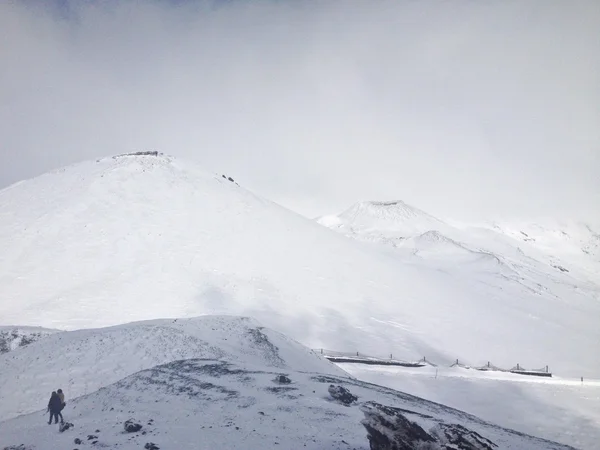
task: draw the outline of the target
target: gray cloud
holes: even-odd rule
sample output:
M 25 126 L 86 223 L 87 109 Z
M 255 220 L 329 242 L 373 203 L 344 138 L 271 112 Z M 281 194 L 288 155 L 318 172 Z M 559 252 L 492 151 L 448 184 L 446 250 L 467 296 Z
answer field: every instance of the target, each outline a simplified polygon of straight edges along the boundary
M 600 5 L 596 0 L 572 2 L 553 0 L 501 1 L 325 1 L 232 1 L 219 4 L 127 1 L 39 3 L 1 2 L 0 14 L 0 186 L 76 161 L 133 150 L 154 149 L 196 161 L 208 169 L 230 173 L 246 187 L 309 216 L 338 211 L 362 199 L 402 199 L 434 214 L 459 218 L 548 215 L 596 220 L 600 214 Z

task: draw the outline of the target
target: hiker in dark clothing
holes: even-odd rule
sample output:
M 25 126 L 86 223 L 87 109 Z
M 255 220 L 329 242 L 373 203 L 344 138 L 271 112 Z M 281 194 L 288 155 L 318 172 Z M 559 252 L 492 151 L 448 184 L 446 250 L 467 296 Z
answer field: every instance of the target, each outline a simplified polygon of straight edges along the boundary
M 57 391 L 57 395 L 59 396 L 61 403 L 61 405 L 58 415 L 60 418 L 61 423 L 64 423 L 64 420 L 61 412 L 64 408 L 66 405 L 64 393 L 63 393 L 62 389 L 58 389 Z
M 58 423 L 58 418 L 59 414 L 60 414 L 62 419 L 62 415 L 60 413 L 62 404 L 60 398 L 57 393 L 53 391 L 50 398 L 47 411 L 49 411 L 50 415 L 48 424 L 52 424 L 52 420 L 53 416 L 55 420 L 54 424 Z

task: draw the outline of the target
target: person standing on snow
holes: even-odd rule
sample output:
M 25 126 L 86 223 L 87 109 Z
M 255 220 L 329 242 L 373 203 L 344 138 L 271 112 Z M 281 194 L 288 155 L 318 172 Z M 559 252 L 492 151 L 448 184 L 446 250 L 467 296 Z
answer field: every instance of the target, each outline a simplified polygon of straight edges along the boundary
M 58 423 L 58 416 L 61 415 L 60 412 L 62 403 L 58 394 L 54 390 L 49 401 L 47 410 L 50 414 L 48 425 L 52 423 L 53 416 L 55 420 L 54 424 Z
M 57 391 L 57 395 L 58 395 L 61 401 L 61 406 L 59 411 L 58 414 L 60 418 L 61 423 L 64 423 L 64 420 L 61 412 L 64 408 L 66 406 L 65 397 L 63 392 L 62 389 L 58 389 Z

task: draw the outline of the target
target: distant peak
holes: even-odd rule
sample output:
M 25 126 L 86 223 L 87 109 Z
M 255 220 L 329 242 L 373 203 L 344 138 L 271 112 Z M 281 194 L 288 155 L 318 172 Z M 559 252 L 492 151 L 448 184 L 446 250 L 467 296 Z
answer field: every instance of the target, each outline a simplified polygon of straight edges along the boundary
M 415 218 L 420 217 L 427 218 L 434 221 L 439 221 L 436 218 L 421 210 L 408 204 L 401 200 L 394 200 L 392 201 L 362 201 L 357 203 L 340 215 L 347 219 L 355 219 L 360 216 L 368 216 L 381 219 L 392 220 Z

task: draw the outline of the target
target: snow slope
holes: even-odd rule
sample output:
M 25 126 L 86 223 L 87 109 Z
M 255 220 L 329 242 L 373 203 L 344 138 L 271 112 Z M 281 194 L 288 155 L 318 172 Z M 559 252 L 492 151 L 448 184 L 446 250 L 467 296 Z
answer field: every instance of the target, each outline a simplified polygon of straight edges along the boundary
M 250 193 L 221 175 L 213 175 L 164 155 L 127 155 L 74 165 L 0 190 L 0 323 L 30 325 L 72 330 L 166 317 L 190 317 L 206 314 L 231 314 L 251 316 L 311 347 L 370 353 L 393 353 L 404 359 L 417 359 L 425 355 L 439 364 L 449 364 L 457 358 L 475 365 L 491 360 L 499 366 L 511 367 L 518 362 L 527 367 L 550 365 L 553 372 L 573 376 L 593 376 L 600 372 L 600 352 L 590 352 L 600 340 L 596 317 L 600 317 L 600 303 L 593 298 L 595 284 L 581 285 L 573 272 L 565 273 L 551 267 L 557 275 L 547 279 L 547 266 L 541 267 L 538 259 L 519 256 L 511 238 L 494 242 L 503 253 L 485 250 L 451 235 L 447 237 L 473 251 L 487 251 L 487 256 L 458 271 L 453 263 L 414 256 L 410 247 L 394 252 L 354 241 Z M 377 210 L 377 221 L 392 230 L 417 229 L 424 223 L 438 225 L 443 235 L 442 222 L 395 202 L 389 215 L 384 204 L 355 210 L 357 219 Z M 360 222 L 370 233 L 375 229 L 360 218 Z
M 428 430 L 441 430 L 445 426 L 464 432 L 457 424 L 493 442 L 497 449 L 568 449 L 564 446 L 500 428 L 459 411 L 406 394 L 355 380 L 329 362 L 285 336 L 261 327 L 252 320 L 232 317 L 205 317 L 191 320 L 161 320 L 123 325 L 106 329 L 66 332 L 0 356 L 0 362 L 16 372 L 1 378 L 6 383 L 19 371 L 21 396 L 6 397 L 13 389 L 0 388 L 2 415 L 14 418 L 0 422 L 0 447 L 9 446 L 34 450 L 56 450 L 73 447 L 74 439 L 82 439 L 79 448 L 94 447 L 130 450 L 143 448 L 152 443 L 159 448 L 198 449 L 261 449 L 270 448 L 293 449 L 369 449 L 361 406 L 373 401 L 401 409 L 404 416 Z M 63 412 L 66 421 L 74 424 L 72 428 L 60 434 L 56 425 L 48 426 L 44 409 L 50 389 L 65 382 L 70 375 L 80 380 L 66 386 L 67 405 Z M 347 406 L 334 400 L 328 391 L 331 385 L 345 387 L 359 399 Z M 31 406 L 32 414 L 15 417 L 15 402 L 22 398 L 35 399 Z M 144 427 L 137 433 L 125 433 L 123 423 L 131 418 Z M 277 382 L 280 375 L 286 375 L 292 383 Z M 88 394 L 74 399 L 82 390 L 84 381 Z M 110 365 L 116 372 L 102 370 Z
M 584 316 L 567 316 L 577 311 L 597 317 L 600 303 L 600 272 L 593 250 L 596 234 L 589 225 L 571 224 L 571 228 L 552 228 L 530 225 L 525 232 L 511 226 L 468 225 L 440 220 L 402 202 L 361 202 L 338 216 L 326 216 L 316 221 L 321 224 L 355 240 L 372 242 L 372 248 L 400 262 L 406 267 L 418 267 L 424 272 L 436 269 L 449 285 L 459 285 L 462 292 L 485 305 L 500 315 L 483 313 L 471 314 L 477 307 L 463 298 L 451 300 L 462 318 L 454 322 L 458 329 L 459 323 L 472 331 L 472 336 L 481 337 L 484 327 L 493 326 L 498 338 L 494 345 L 503 345 L 501 341 L 510 334 L 522 336 L 521 347 L 531 345 L 530 339 L 542 328 L 554 329 L 555 336 L 561 336 L 560 346 L 570 346 L 584 333 L 597 342 L 585 344 L 587 349 L 598 348 L 599 337 Z M 565 376 L 600 376 L 600 360 L 593 351 L 582 357 L 588 360 L 590 370 L 578 374 L 574 366 L 570 368 L 548 362 L 554 371 Z M 523 327 L 513 320 L 521 314 L 527 314 L 531 320 Z M 552 360 L 562 359 L 562 350 L 554 346 L 556 352 Z M 466 363 L 477 366 L 484 361 L 467 358 Z M 549 341 L 538 341 L 540 348 L 553 345 Z M 541 367 L 546 365 L 532 362 L 528 365 Z M 504 367 L 512 367 L 518 360 L 507 366 L 504 362 Z M 496 327 L 502 321 L 504 327 Z
M 251 319 L 214 316 L 205 316 L 201 318 L 145 321 L 101 329 L 89 329 L 54 334 L 42 340 L 13 352 L 2 355 L 0 379 L 0 420 L 35 411 L 42 406 L 49 392 L 61 388 L 69 399 L 90 393 L 136 372 L 176 360 L 199 358 L 215 360 L 222 359 L 249 368 L 251 364 L 287 370 L 300 370 L 330 374 L 343 374 L 342 370 L 279 333 L 264 329 Z
M 346 371 L 361 380 L 404 391 L 423 398 L 471 413 L 483 419 L 514 430 L 570 445 L 582 449 L 596 449 L 600 440 L 600 380 L 584 380 L 583 384 L 577 379 L 526 377 L 508 373 L 484 372 L 456 367 L 422 368 L 418 369 L 374 366 L 358 364 L 338 364 Z
M 55 330 L 38 327 L 30 327 L 0 326 L 0 354 L 15 350 L 17 348 L 28 345 L 38 340 L 42 339 L 51 334 L 59 332 L 61 330 Z

